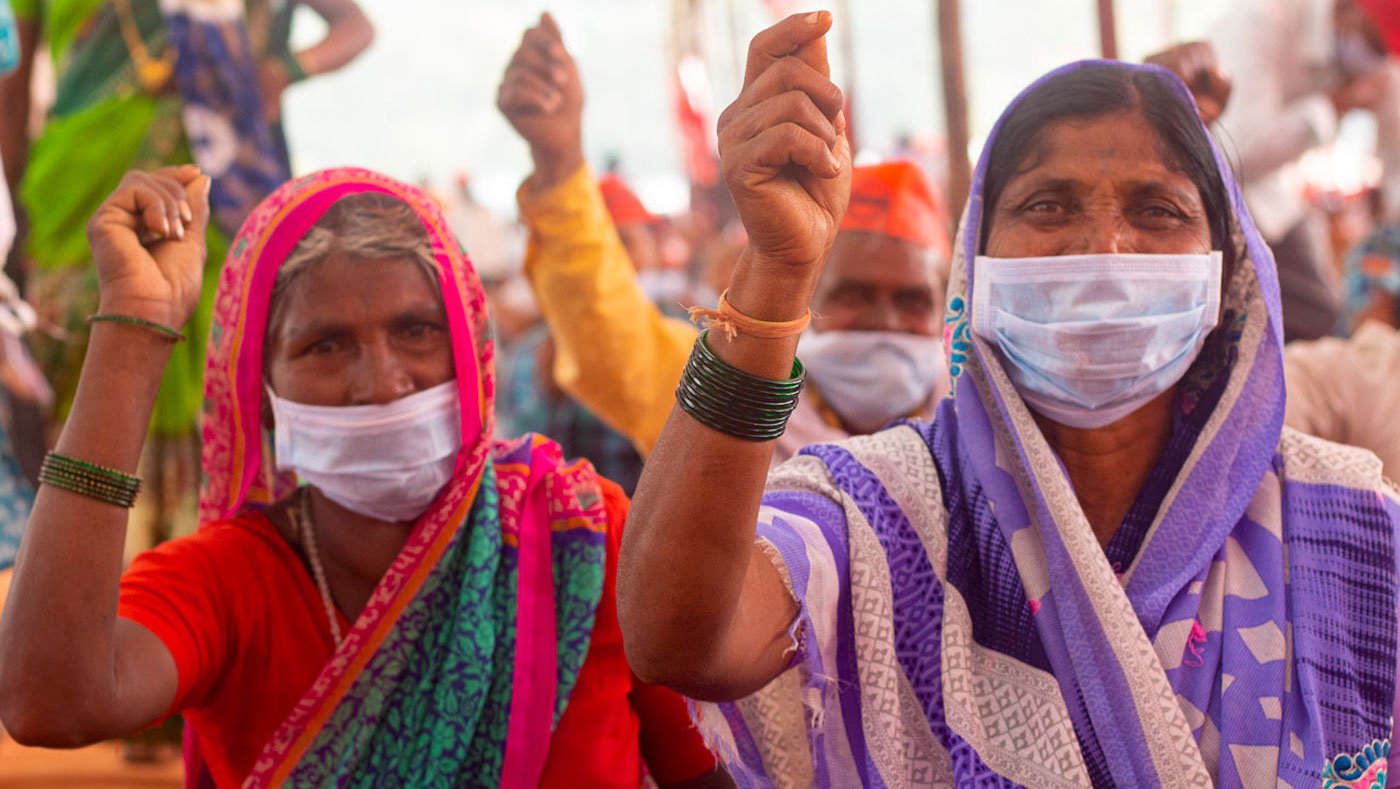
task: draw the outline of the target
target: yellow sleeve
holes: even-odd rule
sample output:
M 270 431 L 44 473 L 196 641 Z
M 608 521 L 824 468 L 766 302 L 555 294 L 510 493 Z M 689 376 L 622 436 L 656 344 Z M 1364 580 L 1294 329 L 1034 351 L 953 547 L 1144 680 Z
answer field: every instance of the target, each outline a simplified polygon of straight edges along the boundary
M 691 324 L 667 318 L 645 297 L 626 252 L 612 224 L 591 171 L 585 166 L 564 182 L 545 190 L 536 190 L 528 180 L 517 193 L 522 221 L 529 232 L 524 267 L 556 345 L 555 378 L 561 388 L 630 440 L 644 457 L 651 451 L 674 404 L 674 392 L 698 331 Z

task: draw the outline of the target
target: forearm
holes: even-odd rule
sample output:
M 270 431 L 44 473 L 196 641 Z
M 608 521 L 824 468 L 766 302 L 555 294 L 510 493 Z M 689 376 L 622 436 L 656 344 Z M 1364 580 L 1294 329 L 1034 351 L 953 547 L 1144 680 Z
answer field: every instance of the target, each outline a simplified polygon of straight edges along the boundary
M 117 657 L 117 603 L 128 510 L 45 484 L 40 488 L 17 562 L 0 632 L 0 708 L 12 729 L 29 728 L 37 717 L 59 744 L 73 744 L 134 729 L 162 713 L 161 700 L 150 698 L 147 687 L 132 683 L 122 686 Z M 135 471 L 170 346 L 168 341 L 145 329 L 98 323 L 94 328 L 72 411 L 56 449 L 60 454 L 130 473 Z
M 348 64 L 361 54 L 374 40 L 374 27 L 357 3 L 352 0 L 308 0 L 307 4 L 327 22 L 328 28 L 327 35 L 319 42 L 295 55 L 309 78 L 338 70 Z
M 769 562 L 755 546 L 755 529 L 774 443 L 746 441 L 712 430 L 676 407 L 647 465 L 634 501 L 630 525 L 625 535 L 619 579 L 621 620 L 629 656 L 639 676 L 702 698 L 733 698 L 758 689 L 783 669 L 786 629 L 798 610 Z M 761 277 L 752 265 L 742 261 L 728 295 L 737 310 L 761 320 L 784 321 L 804 314 L 814 284 L 808 278 L 788 280 Z M 798 338 L 764 340 L 741 335 L 730 341 L 711 334 L 711 348 L 725 363 L 757 376 L 781 380 L 790 376 Z

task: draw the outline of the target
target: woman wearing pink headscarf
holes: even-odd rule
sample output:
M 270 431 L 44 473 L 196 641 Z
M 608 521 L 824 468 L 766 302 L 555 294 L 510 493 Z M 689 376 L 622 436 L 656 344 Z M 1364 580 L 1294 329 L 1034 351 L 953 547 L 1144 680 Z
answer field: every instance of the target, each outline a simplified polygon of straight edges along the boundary
M 714 762 L 692 733 L 680 697 L 634 683 L 622 652 L 613 579 L 627 499 L 585 462 L 565 463 L 554 443 L 537 435 L 502 443 L 492 437 L 493 354 L 483 293 L 472 266 L 433 203 L 415 188 L 356 168 L 323 172 L 286 184 L 255 209 L 235 241 L 218 290 L 207 352 L 201 530 L 143 555 L 119 576 L 127 509 L 140 487 L 134 469 L 166 359 L 200 292 L 210 179 L 189 167 L 128 175 L 89 226 L 103 296 L 72 416 L 46 468 L 0 632 L 0 715 L 16 740 L 67 747 L 132 732 L 176 712 L 186 717 L 189 784 L 238 785 L 638 785 L 643 774 L 641 744 L 654 777 L 668 784 L 713 774 Z

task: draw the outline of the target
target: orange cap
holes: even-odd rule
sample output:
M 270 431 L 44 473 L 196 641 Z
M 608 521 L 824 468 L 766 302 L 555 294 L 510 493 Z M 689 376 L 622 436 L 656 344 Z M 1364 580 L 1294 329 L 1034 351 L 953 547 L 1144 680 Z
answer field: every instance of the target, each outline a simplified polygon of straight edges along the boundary
M 656 222 L 656 218 L 648 211 L 640 200 L 617 174 L 608 173 L 600 179 L 599 185 L 605 205 L 616 227 L 622 227 L 641 224 L 651 224 Z
M 853 168 L 850 201 L 841 225 L 841 231 L 865 231 L 903 239 L 932 250 L 946 260 L 952 249 L 946 228 L 946 216 L 941 202 L 918 166 L 904 160 Z
M 1392 54 L 1400 55 L 1400 0 L 1360 0 L 1360 5 L 1380 33 L 1388 48 Z

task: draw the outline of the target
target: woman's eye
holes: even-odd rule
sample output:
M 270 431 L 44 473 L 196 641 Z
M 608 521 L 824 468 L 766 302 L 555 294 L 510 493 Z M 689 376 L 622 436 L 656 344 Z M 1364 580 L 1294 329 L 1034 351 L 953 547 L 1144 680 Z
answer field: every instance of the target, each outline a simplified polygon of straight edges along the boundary
M 309 355 L 327 355 L 333 353 L 339 348 L 339 344 L 336 340 L 330 339 L 324 339 L 311 344 L 305 352 Z
M 415 322 L 404 327 L 403 332 L 408 338 L 417 340 L 430 338 L 438 335 L 442 328 L 437 325 L 427 322 Z
M 1167 223 L 1179 223 L 1186 220 L 1186 214 L 1174 206 L 1167 204 L 1148 204 L 1140 210 L 1140 215 L 1147 221 L 1160 224 Z
M 1030 213 L 1043 214 L 1051 214 L 1060 212 L 1063 208 L 1061 204 L 1055 201 L 1049 200 L 1038 200 L 1030 203 L 1026 206 L 1025 210 Z

